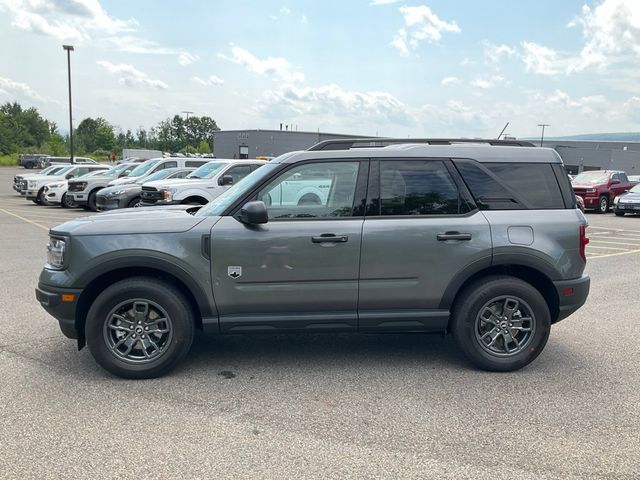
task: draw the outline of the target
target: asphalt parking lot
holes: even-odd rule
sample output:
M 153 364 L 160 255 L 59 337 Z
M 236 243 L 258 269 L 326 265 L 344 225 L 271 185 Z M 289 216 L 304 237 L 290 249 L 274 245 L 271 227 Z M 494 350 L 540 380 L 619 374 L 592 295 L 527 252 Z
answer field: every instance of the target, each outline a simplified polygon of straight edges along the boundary
M 97 366 L 86 349 L 78 352 L 74 342 L 63 337 L 54 319 L 48 316 L 34 298 L 34 288 L 44 259 L 48 228 L 86 212 L 38 206 L 16 195 L 10 187 L 17 168 L 0 168 L 0 269 L 2 284 L 0 311 L 0 478 L 17 478 L 278 478 L 625 479 L 640 478 L 640 397 L 640 218 L 589 214 L 588 272 L 593 279 L 588 305 L 554 327 L 545 351 L 533 364 L 518 372 L 502 374 L 480 372 L 469 367 L 449 337 L 422 335 L 293 335 L 197 338 L 190 356 L 165 378 L 146 381 L 125 381 L 110 376 Z

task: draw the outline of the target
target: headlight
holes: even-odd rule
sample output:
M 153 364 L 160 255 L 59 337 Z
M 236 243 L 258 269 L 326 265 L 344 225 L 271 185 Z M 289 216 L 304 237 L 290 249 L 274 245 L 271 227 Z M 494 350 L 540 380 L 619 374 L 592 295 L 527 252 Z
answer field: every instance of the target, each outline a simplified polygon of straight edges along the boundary
M 65 186 L 65 184 L 66 183 L 63 182 L 59 183 L 49 184 L 48 187 L 50 189 L 57 188 L 61 188 Z
M 53 269 L 64 269 L 64 264 L 66 248 L 66 241 L 63 239 L 52 237 L 50 237 L 48 246 L 47 247 L 47 267 Z
M 125 189 L 118 189 L 118 190 L 108 193 L 109 194 L 105 196 L 112 197 L 124 194 L 127 190 Z
M 162 191 L 162 197 L 163 201 L 172 201 L 173 197 L 173 195 L 177 192 L 177 188 L 164 188 L 160 191 Z
M 596 191 L 596 189 L 594 188 L 587 188 L 586 191 L 588 193 L 595 193 Z
M 619 196 L 616 196 L 613 201 L 613 202 L 616 206 L 619 202 Z
M 35 181 L 28 181 L 28 184 L 29 188 L 35 188 L 37 186 L 37 182 Z

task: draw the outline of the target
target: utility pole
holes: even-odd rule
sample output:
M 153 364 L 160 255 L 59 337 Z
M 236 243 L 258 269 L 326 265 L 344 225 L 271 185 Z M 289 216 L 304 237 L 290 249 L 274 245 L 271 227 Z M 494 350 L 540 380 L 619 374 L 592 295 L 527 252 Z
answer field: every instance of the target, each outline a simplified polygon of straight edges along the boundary
M 190 146 L 189 135 L 188 126 L 189 114 L 193 114 L 195 112 L 191 111 L 182 111 L 182 113 L 186 114 L 185 129 L 187 133 L 187 154 L 188 152 L 188 147 Z
M 69 109 L 69 124 L 70 158 L 70 163 L 75 164 L 74 157 L 73 132 L 72 115 L 72 106 L 71 83 L 71 78 L 70 55 L 71 51 L 74 51 L 74 47 L 71 45 L 63 45 L 63 49 L 67 51 L 68 77 L 68 87 Z
M 545 127 L 550 126 L 551 126 L 550 124 L 542 123 L 540 124 L 536 125 L 542 128 L 541 134 L 540 147 L 544 146 L 543 145 L 544 135 Z

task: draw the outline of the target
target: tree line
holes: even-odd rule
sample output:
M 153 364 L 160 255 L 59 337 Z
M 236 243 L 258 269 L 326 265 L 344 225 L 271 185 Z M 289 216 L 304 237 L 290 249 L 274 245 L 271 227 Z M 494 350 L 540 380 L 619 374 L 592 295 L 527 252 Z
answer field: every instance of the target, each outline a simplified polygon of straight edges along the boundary
M 98 157 L 109 156 L 112 152 L 119 156 L 123 148 L 136 148 L 153 149 L 170 152 L 211 153 L 213 146 L 213 134 L 220 129 L 213 118 L 206 116 L 191 116 L 186 120 L 178 114 L 159 122 L 155 127 L 147 129 L 140 127 L 134 133 L 130 130 L 123 131 L 101 117 L 94 118 L 88 117 L 80 121 L 73 133 L 74 147 L 74 155 L 86 155 Z M 69 154 L 69 136 L 60 134 L 56 123 L 44 118 L 35 107 L 25 109 L 17 102 L 8 102 L 0 106 L 0 154 L 25 153 L 43 153 L 60 156 Z

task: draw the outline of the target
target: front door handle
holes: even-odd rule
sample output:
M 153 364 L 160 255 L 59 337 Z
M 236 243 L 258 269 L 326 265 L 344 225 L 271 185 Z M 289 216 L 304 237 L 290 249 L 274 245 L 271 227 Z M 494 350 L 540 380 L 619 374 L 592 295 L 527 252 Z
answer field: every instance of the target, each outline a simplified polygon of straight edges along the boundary
M 329 233 L 326 233 L 319 236 L 315 236 L 311 238 L 313 243 L 344 243 L 348 241 L 348 236 L 344 235 L 337 235 Z
M 437 234 L 437 240 L 440 241 L 455 240 L 464 241 L 468 241 L 472 239 L 471 233 L 463 233 L 455 231 L 448 231 L 450 232 L 441 233 Z

